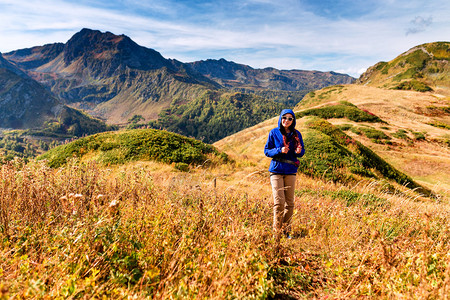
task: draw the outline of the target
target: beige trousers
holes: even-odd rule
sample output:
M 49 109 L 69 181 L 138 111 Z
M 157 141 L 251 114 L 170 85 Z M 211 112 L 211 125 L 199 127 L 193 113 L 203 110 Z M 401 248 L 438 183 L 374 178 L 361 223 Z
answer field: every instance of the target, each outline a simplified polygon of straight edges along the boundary
M 296 179 L 296 175 L 288 175 L 276 174 L 272 173 L 270 177 L 270 182 L 271 182 L 274 201 L 273 214 L 273 228 L 275 232 L 280 232 L 282 230 L 289 233 L 293 213 L 294 209 L 294 195 Z

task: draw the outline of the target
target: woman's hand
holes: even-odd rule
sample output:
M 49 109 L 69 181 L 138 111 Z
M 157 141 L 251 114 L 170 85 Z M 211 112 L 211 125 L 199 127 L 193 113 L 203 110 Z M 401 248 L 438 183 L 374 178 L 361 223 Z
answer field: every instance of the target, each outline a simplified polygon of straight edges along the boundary
M 281 152 L 285 154 L 288 153 L 289 149 L 289 147 L 282 147 Z
M 301 153 L 302 149 L 302 146 L 300 145 L 296 148 L 295 153 L 297 154 Z

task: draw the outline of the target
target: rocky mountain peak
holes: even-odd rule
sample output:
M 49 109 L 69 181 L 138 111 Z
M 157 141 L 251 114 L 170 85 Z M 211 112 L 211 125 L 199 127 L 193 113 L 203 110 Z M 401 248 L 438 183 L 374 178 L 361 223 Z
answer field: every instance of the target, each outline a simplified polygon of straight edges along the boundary
M 93 30 L 85 28 L 73 36 L 65 45 L 64 50 L 64 61 L 67 66 L 79 59 L 83 60 L 84 64 L 88 66 L 92 64 L 96 65 L 101 64 L 107 70 L 113 71 L 113 69 L 120 67 L 126 67 L 143 70 L 149 70 L 158 69 L 164 67 L 171 67 L 171 63 L 167 60 L 158 52 L 152 49 L 140 46 L 125 35 L 116 35 L 110 32 L 103 33 L 98 30 Z

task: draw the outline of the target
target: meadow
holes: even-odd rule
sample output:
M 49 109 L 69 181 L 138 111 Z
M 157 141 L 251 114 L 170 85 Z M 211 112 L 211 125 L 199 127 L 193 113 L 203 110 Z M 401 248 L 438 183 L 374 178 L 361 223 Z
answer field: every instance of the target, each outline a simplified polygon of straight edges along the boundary
M 114 166 L 105 166 L 95 162 L 74 159 L 64 166 L 50 168 L 42 161 L 32 161 L 26 164 L 20 160 L 13 160 L 0 167 L 0 298 L 71 299 L 103 298 L 126 299 L 337 299 L 353 298 L 400 299 L 447 299 L 449 294 L 450 268 L 449 244 L 450 240 L 449 203 L 447 198 L 425 198 L 401 186 L 391 189 L 394 184 L 368 178 L 346 185 L 298 174 L 293 225 L 294 239 L 282 239 L 278 244 L 272 237 L 272 198 L 267 169 L 243 159 L 217 165 L 191 165 L 188 173 L 177 170 L 174 165 L 140 161 Z

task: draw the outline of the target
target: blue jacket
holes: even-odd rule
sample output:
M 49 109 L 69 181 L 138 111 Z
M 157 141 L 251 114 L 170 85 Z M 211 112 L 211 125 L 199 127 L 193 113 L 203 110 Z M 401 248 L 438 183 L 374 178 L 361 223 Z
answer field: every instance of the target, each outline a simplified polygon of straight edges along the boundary
M 294 112 L 290 109 L 285 109 L 281 112 L 278 123 L 278 127 L 271 130 L 268 137 L 264 150 L 264 154 L 268 157 L 273 158 L 270 164 L 269 171 L 273 173 L 284 174 L 296 174 L 297 172 L 298 166 L 285 162 L 280 161 L 276 159 L 287 160 L 294 162 L 298 161 L 297 157 L 301 157 L 304 155 L 305 151 L 303 140 L 300 132 L 295 129 L 296 121 Z M 290 127 L 290 132 L 287 136 L 289 143 L 289 151 L 285 154 L 280 151 L 284 145 L 283 140 L 283 136 L 280 130 L 282 123 L 281 121 L 284 114 L 291 114 L 294 118 L 292 123 Z M 294 130 L 297 132 L 302 148 L 301 152 L 298 154 L 295 153 L 295 141 L 293 135 Z

